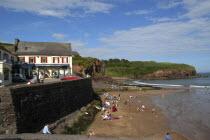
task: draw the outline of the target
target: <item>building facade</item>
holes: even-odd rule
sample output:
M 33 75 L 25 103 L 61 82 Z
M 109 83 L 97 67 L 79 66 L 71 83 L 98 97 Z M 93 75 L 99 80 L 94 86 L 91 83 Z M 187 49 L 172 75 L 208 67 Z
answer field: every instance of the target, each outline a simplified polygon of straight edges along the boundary
M 30 75 L 31 75 L 32 71 L 37 73 L 43 72 L 45 75 L 45 77 L 59 77 L 59 75 L 73 74 L 72 73 L 72 57 L 71 44 L 69 43 L 61 43 L 41 42 L 24 42 L 20 41 L 17 39 L 15 39 L 14 52 L 18 57 L 19 64 L 20 63 L 33 64 L 35 65 L 34 69 L 28 69 L 30 70 L 24 73 Z
M 0 86 L 3 86 L 8 85 L 12 83 L 12 65 L 16 63 L 17 62 L 17 58 L 16 55 L 13 54 L 7 50 L 2 46 L 0 46 Z

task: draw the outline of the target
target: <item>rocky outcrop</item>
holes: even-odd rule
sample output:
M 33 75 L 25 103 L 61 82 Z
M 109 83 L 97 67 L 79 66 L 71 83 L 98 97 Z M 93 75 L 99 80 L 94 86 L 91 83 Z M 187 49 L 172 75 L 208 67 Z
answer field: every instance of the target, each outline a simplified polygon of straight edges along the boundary
M 105 65 L 102 61 L 98 60 L 94 60 L 96 61 L 90 63 L 86 69 L 83 65 L 73 65 L 73 70 L 75 73 L 79 73 L 83 75 L 87 75 L 87 74 L 91 76 L 92 78 L 96 77 L 97 73 L 98 74 L 104 75 L 105 73 Z
M 201 75 L 198 75 L 197 76 L 196 71 L 192 71 L 178 70 L 172 69 L 174 70 L 159 70 L 151 74 L 150 74 L 140 77 L 137 78 L 150 79 L 176 79 L 189 78 L 198 77 Z

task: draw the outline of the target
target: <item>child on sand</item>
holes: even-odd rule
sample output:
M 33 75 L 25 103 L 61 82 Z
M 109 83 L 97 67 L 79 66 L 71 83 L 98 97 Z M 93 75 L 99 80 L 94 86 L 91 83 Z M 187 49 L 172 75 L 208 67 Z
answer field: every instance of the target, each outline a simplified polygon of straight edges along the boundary
M 170 133 L 166 133 L 165 140 L 171 140 Z
M 143 103 L 142 106 L 142 111 L 145 111 L 145 107 Z
M 155 112 L 155 107 L 153 107 L 152 110 L 152 114 L 156 113 Z

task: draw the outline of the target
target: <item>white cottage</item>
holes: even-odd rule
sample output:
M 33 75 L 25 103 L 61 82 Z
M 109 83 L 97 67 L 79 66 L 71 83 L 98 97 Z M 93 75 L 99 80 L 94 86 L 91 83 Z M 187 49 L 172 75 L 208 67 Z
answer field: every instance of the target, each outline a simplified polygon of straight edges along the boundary
M 61 75 L 72 74 L 72 55 L 71 44 L 69 43 L 62 43 L 42 42 L 26 42 L 20 41 L 17 39 L 15 39 L 14 52 L 18 57 L 20 63 L 24 63 L 34 64 L 36 69 L 35 71 L 38 73 L 42 71 L 43 72 L 44 72 L 46 77 L 52 77 L 55 75 Z

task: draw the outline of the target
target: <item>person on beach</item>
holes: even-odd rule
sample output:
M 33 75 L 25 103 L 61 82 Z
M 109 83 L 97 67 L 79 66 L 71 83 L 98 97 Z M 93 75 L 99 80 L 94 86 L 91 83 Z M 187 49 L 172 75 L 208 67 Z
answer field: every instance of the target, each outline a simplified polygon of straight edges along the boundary
M 170 133 L 166 133 L 165 140 L 171 140 Z
M 91 138 L 89 137 L 93 135 L 93 134 L 92 130 L 91 132 L 90 130 L 87 136 L 87 138 Z
M 142 109 L 141 107 L 142 111 L 145 111 L 145 106 L 146 105 L 142 104 Z
M 155 107 L 153 107 L 152 110 L 152 114 L 156 113 L 155 112 Z
M 50 125 L 46 124 L 43 129 L 43 134 L 51 134 L 51 132 L 49 130 L 49 126 Z

